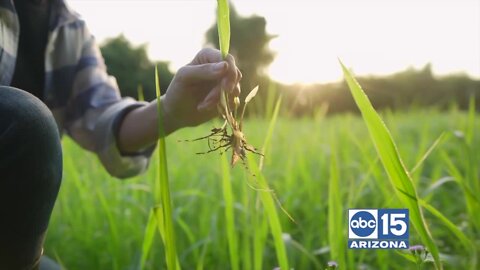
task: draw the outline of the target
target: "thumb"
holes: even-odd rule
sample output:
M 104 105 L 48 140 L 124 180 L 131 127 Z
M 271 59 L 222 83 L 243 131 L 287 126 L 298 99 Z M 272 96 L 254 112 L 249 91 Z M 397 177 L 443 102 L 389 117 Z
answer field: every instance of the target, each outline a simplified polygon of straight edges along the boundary
M 181 78 L 177 78 L 183 81 L 200 80 L 213 80 L 220 79 L 224 74 L 228 68 L 228 63 L 224 61 L 220 61 L 222 62 L 196 65 L 187 65 L 179 69 L 176 76 Z

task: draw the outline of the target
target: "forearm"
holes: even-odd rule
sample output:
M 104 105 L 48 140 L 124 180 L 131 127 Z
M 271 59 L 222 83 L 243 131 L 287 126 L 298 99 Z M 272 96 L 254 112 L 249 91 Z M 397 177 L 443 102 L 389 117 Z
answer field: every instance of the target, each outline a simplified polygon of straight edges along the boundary
M 127 114 L 120 125 L 119 131 L 117 139 L 120 150 L 125 153 L 134 153 L 153 145 L 159 138 L 158 118 L 157 101 L 155 100 L 146 106 L 135 109 Z M 172 120 L 167 116 L 163 117 L 164 132 L 163 137 L 175 131 L 177 128 L 172 125 Z M 163 103 L 163 96 L 160 101 Z

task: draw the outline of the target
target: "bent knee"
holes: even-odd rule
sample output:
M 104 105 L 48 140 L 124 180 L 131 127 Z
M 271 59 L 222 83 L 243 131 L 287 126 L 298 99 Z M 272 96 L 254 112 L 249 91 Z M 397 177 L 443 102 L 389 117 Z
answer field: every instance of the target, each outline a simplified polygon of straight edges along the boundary
M 28 144 L 32 143 L 36 144 L 45 143 L 52 141 L 59 140 L 59 132 L 54 118 L 51 112 L 43 102 L 29 93 L 13 87 L 0 86 L 0 139 L 6 140 L 6 137 L 13 136 L 18 140 L 24 138 L 24 143 Z
M 55 186 L 59 185 L 61 179 L 62 169 L 62 153 L 58 128 L 51 112 L 45 104 L 37 98 L 26 92 L 15 88 L 0 86 L 0 153 L 5 153 L 5 155 L 0 155 L 0 168 L 15 166 L 15 164 L 23 164 L 28 165 L 31 172 L 19 172 L 12 171 L 12 173 L 20 176 L 16 178 L 26 178 L 19 175 L 28 175 L 34 171 L 48 179 L 48 182 L 53 182 Z

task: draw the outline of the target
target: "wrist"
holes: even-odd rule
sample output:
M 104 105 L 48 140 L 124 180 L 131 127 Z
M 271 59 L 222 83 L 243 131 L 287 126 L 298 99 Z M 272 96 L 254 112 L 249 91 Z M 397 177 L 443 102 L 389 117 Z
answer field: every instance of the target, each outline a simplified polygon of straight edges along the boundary
M 158 111 L 158 107 L 157 100 L 154 101 L 156 109 L 155 112 L 156 112 L 156 116 L 155 118 L 157 123 L 156 125 L 159 136 L 166 136 L 174 132 L 178 129 L 180 128 L 180 126 L 170 112 L 170 111 L 166 105 L 165 99 L 165 95 L 164 95 L 160 97 L 160 108 L 161 112 L 159 114 Z M 160 123 L 161 124 L 163 125 L 163 129 L 161 131 L 159 128 Z M 158 118 L 161 117 L 161 119 Z M 163 134 L 160 133 L 163 132 Z

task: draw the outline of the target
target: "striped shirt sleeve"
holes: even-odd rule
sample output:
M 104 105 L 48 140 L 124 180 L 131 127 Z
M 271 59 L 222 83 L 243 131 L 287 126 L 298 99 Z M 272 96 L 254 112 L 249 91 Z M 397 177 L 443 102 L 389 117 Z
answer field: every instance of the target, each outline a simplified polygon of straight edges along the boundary
M 116 133 L 118 124 L 128 112 L 136 108 L 147 105 L 146 103 L 136 101 L 131 98 L 121 98 L 115 79 L 107 74 L 105 64 L 95 40 L 86 27 L 82 27 L 83 31 L 71 39 L 78 38 L 82 44 L 80 55 L 73 72 L 72 92 L 66 106 L 65 130 L 79 145 L 88 150 L 95 152 L 106 169 L 111 175 L 120 178 L 132 177 L 145 171 L 148 165 L 154 146 L 139 153 L 123 155 L 117 145 Z M 76 40 L 69 40 L 70 43 Z

